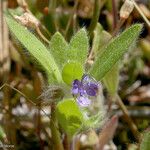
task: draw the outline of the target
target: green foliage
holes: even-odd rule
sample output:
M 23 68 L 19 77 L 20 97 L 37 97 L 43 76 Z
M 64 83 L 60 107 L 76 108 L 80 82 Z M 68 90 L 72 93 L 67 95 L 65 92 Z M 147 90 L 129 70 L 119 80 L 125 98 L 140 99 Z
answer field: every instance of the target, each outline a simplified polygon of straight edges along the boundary
M 47 75 L 49 80 L 49 83 L 57 82 L 59 83 L 63 83 L 62 76 L 63 74 L 63 78 L 66 83 L 69 84 L 75 79 L 77 78 L 81 78 L 83 71 L 82 65 L 84 64 L 87 56 L 88 50 L 88 40 L 87 35 L 85 29 L 81 29 L 71 40 L 70 44 L 67 43 L 61 34 L 57 32 L 52 38 L 50 42 L 49 52 L 47 49 L 37 38 L 24 27 L 17 23 L 13 18 L 8 15 L 6 15 L 6 20 L 8 25 L 10 29 L 13 34 L 29 52 L 37 61 L 40 64 Z M 79 63 L 75 63 L 75 65 L 70 63 L 72 61 L 81 62 L 81 66 Z M 71 69 L 70 71 L 67 69 Z
M 134 25 L 125 31 L 119 36 L 111 41 L 104 49 L 102 54 L 99 54 L 99 55 L 92 67 L 89 71 L 90 74 L 98 80 L 101 80 L 105 75 L 114 65 L 123 55 L 127 50 L 133 46 L 134 46 L 135 42 L 141 31 L 142 27 L 142 25 L 141 24 L 137 24 L 135 25 Z
M 52 54 L 56 60 L 57 64 L 60 66 L 61 70 L 65 64 L 69 62 L 69 64 L 71 60 L 72 61 L 80 62 L 83 66 L 87 57 L 88 51 L 88 39 L 87 34 L 85 29 L 84 28 L 80 30 L 72 37 L 72 38 L 69 44 L 65 41 L 64 37 L 59 33 L 55 33 L 50 42 L 50 46 L 49 49 Z
M 150 148 L 150 131 L 148 132 L 146 132 L 144 133 L 142 142 L 140 146 L 140 150 L 149 150 Z
M 50 52 L 48 52 L 47 48 L 31 33 L 24 27 L 22 26 L 18 23 L 11 17 L 8 15 L 6 15 L 6 20 L 9 27 L 9 28 L 13 34 L 21 43 L 30 53 L 40 64 L 45 72 L 48 74 L 46 75 L 54 75 L 55 79 L 60 83 L 62 82 L 62 79 L 61 74 L 55 61 L 53 57 Z
M 83 66 L 87 57 L 88 49 L 88 38 L 85 29 L 82 29 L 71 39 L 70 44 L 67 43 L 61 34 L 57 32 L 52 38 L 50 42 L 50 45 L 49 50 L 52 54 L 54 56 L 55 60 L 59 67 L 62 73 L 62 77 L 65 83 L 66 83 L 69 85 L 71 84 L 74 79 L 81 79 L 82 76 L 84 71 Z
M 74 100 L 70 99 L 66 99 L 68 100 L 64 100 L 60 102 L 59 102 L 56 108 L 56 116 L 58 120 L 59 123 L 64 130 L 68 135 L 70 137 L 71 137 L 76 133 L 78 132 L 81 127 L 83 120 L 83 116 L 77 104 Z
M 80 80 L 84 72 L 83 66 L 79 63 L 77 62 L 69 62 L 71 63 L 67 63 L 64 67 L 62 71 L 62 76 L 63 80 L 66 84 L 71 85 L 71 83 L 72 83 L 74 79 L 79 79 Z
M 81 29 L 71 40 L 69 46 L 68 44 L 60 33 L 57 32 L 52 38 L 50 42 L 50 47 L 49 49 L 58 65 L 60 70 L 62 71 L 62 77 L 65 83 L 66 83 L 69 85 L 71 84 L 74 79 L 81 79 L 82 76 L 84 71 L 83 66 L 87 57 L 88 49 L 88 38 L 85 29 Z
M 82 64 L 84 64 L 87 57 L 88 51 L 88 39 L 87 34 L 84 28 L 82 29 L 74 36 L 73 37 L 70 42 L 69 47 L 67 52 L 67 56 L 69 60 L 80 62 Z
M 96 56 L 98 53 L 102 53 L 103 51 L 102 47 L 106 45 L 111 38 L 111 35 L 109 33 L 105 31 L 100 23 L 97 23 L 97 25 L 94 31 L 94 35 L 92 47 L 92 50 Z
M 16 15 L 19 16 L 23 14 L 23 10 L 19 7 L 15 8 L 17 9 L 9 9 L 9 11 L 12 15 Z M 6 11 L 6 13 L 7 13 L 7 12 Z
M 64 65 L 67 61 L 67 54 L 68 44 L 65 40 L 63 36 L 58 32 L 56 32 L 52 37 L 50 43 L 49 50 L 55 59 L 55 60 L 58 65 L 60 70 L 62 70 L 62 69 Z
M 101 41 L 101 37 L 102 39 L 101 35 L 103 34 L 101 34 L 103 30 L 102 26 L 98 23 L 94 31 L 94 36 L 92 44 L 92 50 L 94 53 L 98 53 L 97 52 L 99 49 L 99 44 Z
M 73 135 L 83 131 L 85 131 L 91 128 L 99 128 L 104 122 L 104 114 L 101 113 L 101 112 L 96 115 L 95 115 L 91 117 L 87 117 L 85 112 L 81 109 L 79 107 L 76 102 L 72 99 L 67 99 L 60 102 L 59 102 L 56 108 L 56 116 L 60 125 L 63 129 L 68 135 L 71 138 Z
M 100 127 L 104 122 L 104 114 L 101 112 L 99 112 L 99 113 L 93 116 L 89 117 L 86 118 L 82 126 L 81 130 L 84 130 L 82 131 L 92 128 L 94 129 L 95 128 L 100 128 Z
M 31 33 L 27 29 L 16 22 L 13 18 L 6 14 L 6 20 L 9 27 L 14 36 L 15 36 L 28 51 L 37 61 L 42 67 L 45 72 L 47 73 L 49 81 L 50 82 L 54 81 L 60 84 L 65 82 L 65 83 L 70 85 L 75 78 L 80 80 L 84 72 L 84 64 L 86 60 L 88 52 L 88 38 L 85 29 L 81 29 L 71 40 L 69 45 L 65 40 L 61 34 L 57 32 L 52 38 L 48 49 Z M 104 82 L 107 88 L 113 93 L 117 91 L 118 80 L 118 66 L 117 62 L 129 48 L 133 46 L 141 30 L 142 26 L 138 24 L 133 26 L 124 32 L 118 37 L 111 41 L 107 46 L 107 47 L 101 50 L 100 48 L 105 44 L 109 36 L 103 30 L 99 25 L 95 34 L 94 44 L 93 48 L 96 55 L 99 54 L 93 66 L 89 71 L 90 74 L 98 80 L 101 80 L 105 75 Z M 91 117 L 86 116 L 86 113 L 84 113 L 73 99 L 67 99 L 57 103 L 56 109 L 56 115 L 58 122 L 65 132 L 70 138 L 75 134 L 81 131 L 84 131 L 90 128 L 96 128 L 100 126 L 103 122 L 104 115 L 101 113 Z M 105 39 L 103 39 L 103 35 L 107 35 Z
M 103 81 L 107 89 L 112 96 L 115 95 L 118 89 L 119 79 L 119 63 L 116 63 L 111 69 L 109 72 L 107 72 L 103 79 Z
M 102 49 L 102 47 L 104 47 L 108 42 L 111 38 L 112 36 L 106 31 L 102 28 L 101 24 L 98 23 L 94 31 L 94 35 L 92 51 L 93 51 L 96 56 L 97 54 L 101 55 L 105 49 Z M 108 73 L 107 72 L 103 79 L 103 82 L 110 94 L 113 95 L 117 92 L 119 80 L 119 63 L 118 63 L 112 67 Z

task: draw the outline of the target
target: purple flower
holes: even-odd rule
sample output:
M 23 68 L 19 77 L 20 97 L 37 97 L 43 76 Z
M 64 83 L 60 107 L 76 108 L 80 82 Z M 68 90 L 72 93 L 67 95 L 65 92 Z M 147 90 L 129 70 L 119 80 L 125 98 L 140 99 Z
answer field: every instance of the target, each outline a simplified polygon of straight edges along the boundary
M 82 79 L 80 80 L 82 81 L 80 81 L 76 79 L 73 81 L 72 88 L 72 94 L 75 96 L 77 96 L 77 101 L 79 105 L 84 107 L 88 106 L 91 102 L 88 97 L 91 96 L 96 96 L 98 91 L 98 87 L 99 85 L 97 81 L 93 78 L 92 78 L 88 75 L 83 75 Z
M 98 90 L 98 86 L 92 83 L 88 84 L 85 86 L 85 88 L 87 95 L 92 96 L 96 96 Z
M 89 97 L 82 96 L 78 96 L 77 99 L 78 104 L 83 107 L 86 107 L 90 105 L 91 102 L 92 101 L 87 98 Z
M 77 80 L 74 80 L 72 86 L 73 84 L 72 90 L 72 94 L 75 95 L 79 93 L 80 93 L 80 91 L 82 84 L 79 80 L 75 79 Z

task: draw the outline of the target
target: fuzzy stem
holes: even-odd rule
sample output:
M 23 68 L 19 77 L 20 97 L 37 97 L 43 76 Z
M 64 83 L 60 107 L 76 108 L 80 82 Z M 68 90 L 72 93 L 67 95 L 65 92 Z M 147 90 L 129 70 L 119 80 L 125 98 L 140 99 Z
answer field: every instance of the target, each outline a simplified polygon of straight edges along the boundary
M 64 150 L 62 142 L 60 136 L 60 134 L 57 128 L 56 127 L 56 120 L 55 111 L 55 107 L 52 103 L 51 108 L 51 117 L 50 126 L 52 134 L 52 138 L 54 145 L 54 149 L 59 150 Z

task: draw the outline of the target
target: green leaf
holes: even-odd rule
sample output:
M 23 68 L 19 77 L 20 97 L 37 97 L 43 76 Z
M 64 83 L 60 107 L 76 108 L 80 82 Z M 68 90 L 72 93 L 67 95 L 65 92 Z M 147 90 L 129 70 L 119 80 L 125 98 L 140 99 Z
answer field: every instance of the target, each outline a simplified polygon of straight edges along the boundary
M 107 72 L 103 79 L 104 84 L 106 87 L 108 91 L 112 96 L 115 95 L 118 89 L 119 79 L 119 63 L 116 63 L 111 69 L 109 72 Z
M 99 23 L 97 23 L 97 25 L 94 31 L 94 37 L 92 45 L 92 50 L 97 58 L 97 54 L 101 55 L 100 54 L 105 50 L 103 49 L 102 49 L 109 41 L 111 38 L 112 37 L 110 33 L 104 30 L 101 24 Z
M 98 52 L 99 48 L 99 44 L 101 41 L 103 37 L 102 38 L 102 33 L 103 29 L 101 25 L 98 23 L 97 24 L 97 25 L 94 31 L 94 36 L 92 44 L 92 50 L 90 50 L 96 54 Z
M 62 71 L 62 76 L 63 80 L 66 84 L 71 85 L 73 81 L 73 80 L 77 79 L 80 80 L 81 79 L 84 72 L 84 68 L 83 67 L 80 63 L 76 62 L 69 62 L 71 63 L 67 63 L 64 67 Z
M 105 49 L 102 49 L 111 38 L 112 36 L 106 31 L 102 28 L 101 24 L 97 23 L 97 25 L 94 31 L 94 35 L 92 50 L 96 56 L 97 54 L 101 55 Z M 108 73 L 104 76 L 103 80 L 104 84 L 109 92 L 112 96 L 117 92 L 119 80 L 119 63 L 118 63 L 114 65 Z
M 61 74 L 55 61 L 52 55 L 51 54 L 43 44 L 31 33 L 24 27 L 15 21 L 11 16 L 7 15 L 6 14 L 6 19 L 8 26 L 10 30 L 13 34 L 29 52 L 37 61 L 42 67 L 43 69 L 47 74 L 48 75 L 54 75 L 55 79 L 60 83 L 62 82 L 62 79 Z
M 149 150 L 150 148 L 150 130 L 149 132 L 145 132 L 143 138 L 142 142 L 140 146 L 140 150 Z
M 103 124 L 105 120 L 104 118 L 104 114 L 101 112 L 99 112 L 99 113 L 95 115 L 88 118 L 86 118 L 86 119 L 82 125 L 81 131 L 84 131 L 90 129 L 91 128 L 95 129 L 93 128 L 100 128 Z
M 62 70 L 62 69 L 64 65 L 65 63 L 66 65 L 67 59 L 68 61 L 67 54 L 68 44 L 65 40 L 63 36 L 58 32 L 56 32 L 53 36 L 50 42 L 49 50 L 52 54 L 55 59 L 55 60 L 58 65 L 60 70 Z
M 88 47 L 89 47 L 88 43 L 88 39 L 87 34 L 85 29 L 84 28 L 82 29 L 76 34 L 75 35 L 71 40 L 69 46 L 67 53 L 68 59 L 74 61 L 81 62 L 79 63 L 84 64 L 87 57 L 88 51 Z
M 9 12 L 13 15 L 21 16 L 24 12 L 23 9 L 22 9 L 19 7 L 15 8 L 17 9 L 9 9 Z M 7 13 L 7 12 L 6 11 L 6 13 Z
M 60 102 L 59 102 L 56 108 L 56 116 L 60 125 L 63 129 L 68 135 L 70 138 L 75 134 L 78 132 L 81 127 L 83 120 L 83 116 L 77 104 L 74 100 L 70 99 L 66 99 L 68 100 L 64 100 Z
M 142 25 L 141 24 L 138 24 L 134 25 L 125 31 L 119 36 L 111 41 L 105 48 L 102 53 L 103 54 L 99 54 L 99 55 L 95 62 L 89 71 L 89 75 L 90 74 L 95 78 L 98 80 L 101 80 L 105 75 L 115 64 L 124 54 L 130 48 L 134 46 L 135 42 L 139 35 L 141 31 L 142 27 Z

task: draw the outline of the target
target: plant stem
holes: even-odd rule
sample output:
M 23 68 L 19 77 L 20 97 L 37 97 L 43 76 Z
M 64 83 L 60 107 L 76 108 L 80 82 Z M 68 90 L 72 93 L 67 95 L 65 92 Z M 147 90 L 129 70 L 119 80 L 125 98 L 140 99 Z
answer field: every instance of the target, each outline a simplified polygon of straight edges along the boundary
M 54 145 L 54 149 L 59 150 L 64 150 L 62 142 L 60 136 L 60 134 L 57 128 L 56 127 L 56 121 L 55 110 L 55 106 L 53 103 L 51 106 L 51 118 L 50 125 L 52 136 L 53 143 Z
M 58 20 L 58 17 L 56 17 L 57 14 L 56 14 L 57 0 L 51 0 L 51 1 L 49 1 L 49 5 L 48 7 L 50 12 L 51 11 L 51 14 L 50 15 L 53 16 L 52 18 L 53 18 L 54 22 L 55 31 L 59 31 L 59 27 L 61 26 L 59 25 L 59 20 Z M 51 10 L 52 10 L 52 11 Z
M 42 79 L 41 79 L 39 74 L 38 73 L 35 69 L 34 67 L 32 70 L 33 81 L 33 85 L 35 92 L 37 96 L 37 97 L 41 94 L 42 88 Z M 41 110 L 41 103 L 38 103 L 37 108 L 38 108 L 37 113 L 37 135 L 39 139 L 40 145 L 40 150 L 44 150 L 43 141 L 41 137 L 41 130 L 42 126 L 41 119 L 41 112 L 40 114 Z M 40 99 L 39 100 L 40 102 Z
M 94 7 L 94 11 L 92 19 L 90 25 L 88 29 L 89 31 L 89 35 L 92 35 L 95 28 L 98 22 L 101 8 L 102 8 L 106 1 L 107 0 L 95 0 Z
M 22 96 L 30 103 L 37 108 L 37 104 L 35 103 L 30 99 L 23 93 L 11 85 L 10 85 L 6 83 L 4 83 L 0 88 L 0 90 L 4 88 L 4 87 L 8 87 L 12 89 L 18 93 Z M 40 110 L 50 119 L 51 119 L 49 115 L 42 109 Z M 7 109 L 6 108 L 6 110 L 7 110 Z
M 9 102 L 10 96 L 10 91 L 11 93 L 10 89 L 7 88 L 9 87 L 5 87 L 3 91 L 4 94 L 3 103 L 4 108 L 8 110 L 7 111 L 6 114 L 5 112 L 3 117 L 4 127 L 7 137 L 9 143 L 10 142 L 12 144 L 16 145 L 16 141 L 15 128 L 13 124 L 12 123 L 12 118 L 11 109 L 12 111 L 10 100 Z
M 4 17 L 4 13 L 3 13 L 7 8 L 7 1 L 0 1 L 0 82 L 3 82 L 7 80 L 8 79 L 8 75 L 10 70 L 10 63 L 9 48 L 9 37 L 8 30 Z
M 112 37 L 115 37 L 118 33 L 123 24 L 124 24 L 125 20 L 126 19 L 120 19 L 117 24 L 115 29 L 114 30 L 112 34 Z
M 80 142 L 79 135 L 75 135 L 72 140 L 71 150 L 79 150 L 80 148 Z
M 113 19 L 113 28 L 114 30 L 117 26 L 117 15 L 116 2 L 115 0 L 112 0 L 112 5 Z
M 91 23 L 88 30 L 89 30 L 89 34 L 90 36 L 93 32 L 93 31 L 95 28 L 99 18 L 100 12 L 101 7 L 100 2 L 99 0 L 95 0 L 94 7 L 93 17 L 92 18 Z
M 8 30 L 4 17 L 4 13 L 3 13 L 7 8 L 8 3 L 9 2 L 1 0 L 3 1 L 0 1 L 0 82 L 2 83 L 8 81 L 9 81 L 10 64 L 9 47 L 9 37 Z M 13 122 L 11 121 L 14 119 L 12 113 L 12 102 L 10 99 L 11 94 L 11 90 L 7 87 L 4 87 L 3 92 L 2 90 L 3 98 L 3 99 L 1 103 L 2 107 L 4 107 L 5 111 L 2 115 L 2 120 L 4 129 L 7 136 L 7 142 L 12 144 L 16 145 L 16 129 Z M 0 88 L 1 90 L 1 86 Z
M 117 102 L 125 117 L 126 121 L 128 124 L 135 138 L 139 143 L 141 136 L 137 128 L 137 127 L 131 118 L 130 119 L 129 113 L 126 107 L 122 101 L 119 95 L 117 94 L 116 96 Z
M 41 109 L 46 116 L 50 118 L 50 126 L 52 134 L 52 138 L 54 145 L 54 149 L 59 150 L 64 150 L 63 146 L 61 141 L 60 134 L 56 126 L 56 119 L 54 109 L 56 107 L 53 107 L 52 112 L 51 118 L 49 117 L 43 109 Z M 4 84 L 0 87 L 0 90 L 4 88 L 7 88 L 8 90 L 8 87 L 19 93 L 21 95 L 26 98 L 27 102 L 28 101 L 36 107 L 37 107 L 37 104 L 35 103 L 31 100 L 24 94 L 20 91 L 12 86 L 6 83 Z M 7 102 L 6 99 L 4 100 L 5 104 Z M 12 143 L 15 144 L 14 139 Z M 9 130 L 12 126 L 11 124 L 11 127 L 8 127 Z M 11 137 L 16 137 L 14 136 L 8 136 Z M 10 130 L 13 132 L 14 132 L 14 130 Z M 5 128 L 7 128 L 6 125 Z M 7 130 L 7 131 L 11 132 L 8 130 Z M 11 139 L 10 141 L 12 141 Z M 9 119 L 10 121 L 10 118 Z
M 67 134 L 65 134 L 63 145 L 64 145 L 64 149 L 66 150 L 70 150 L 71 149 L 70 140 L 68 138 Z
M 65 36 L 66 38 L 69 30 L 69 28 L 73 19 L 77 17 L 73 17 L 76 16 L 75 12 L 76 14 L 76 10 L 78 5 L 78 0 L 76 0 L 75 3 L 72 13 L 70 16 L 70 17 L 65 30 Z M 75 26 L 75 25 L 74 24 L 74 26 Z

